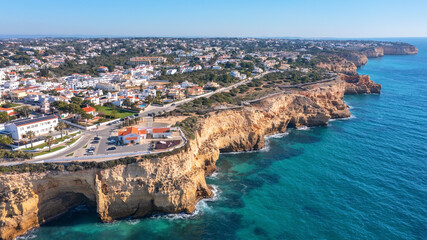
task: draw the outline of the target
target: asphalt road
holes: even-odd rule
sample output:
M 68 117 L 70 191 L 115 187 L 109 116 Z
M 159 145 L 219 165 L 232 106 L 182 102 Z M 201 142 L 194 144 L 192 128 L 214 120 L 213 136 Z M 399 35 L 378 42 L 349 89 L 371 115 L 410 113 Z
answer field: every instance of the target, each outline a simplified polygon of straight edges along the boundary
M 57 154 L 51 155 L 46 158 L 41 158 L 34 160 L 25 161 L 26 163 L 49 162 L 55 162 L 55 159 L 66 159 L 68 154 L 75 153 L 70 158 L 85 156 L 87 150 L 83 148 L 86 144 L 88 148 L 92 146 L 95 147 L 94 155 L 104 155 L 148 151 L 148 144 L 131 146 L 116 146 L 116 150 L 106 150 L 114 145 L 108 145 L 108 139 L 112 134 L 113 132 L 117 130 L 121 122 L 107 126 L 102 126 L 98 129 L 90 130 L 82 130 L 83 132 L 77 144 L 72 147 L 67 147 L 68 149 Z M 271 72 L 266 72 L 253 77 L 252 77 L 240 82 L 234 84 L 227 87 L 221 88 L 215 91 L 185 99 L 162 106 L 154 106 L 150 105 L 144 112 L 140 114 L 140 117 L 145 117 L 153 113 L 158 114 L 164 111 L 168 112 L 173 110 L 178 106 L 202 97 L 209 97 L 214 94 L 228 91 L 235 87 L 237 87 L 261 77 Z M 98 143 L 93 143 L 95 137 L 99 137 L 100 139 Z M 8 165 L 19 164 L 21 163 L 11 163 Z
M 155 113 L 156 115 L 161 113 L 164 111 L 168 112 L 173 110 L 178 106 L 194 100 L 203 97 L 209 97 L 213 95 L 214 94 L 228 91 L 235 87 L 237 87 L 246 84 L 254 79 L 257 79 L 271 72 L 268 71 L 263 73 L 234 84 L 227 87 L 222 88 L 218 89 L 215 91 L 196 96 L 189 98 L 184 99 L 173 103 L 166 104 L 162 106 L 155 106 L 151 105 L 148 107 L 146 109 L 143 113 L 140 113 L 140 117 L 145 117 L 149 116 L 149 114 Z

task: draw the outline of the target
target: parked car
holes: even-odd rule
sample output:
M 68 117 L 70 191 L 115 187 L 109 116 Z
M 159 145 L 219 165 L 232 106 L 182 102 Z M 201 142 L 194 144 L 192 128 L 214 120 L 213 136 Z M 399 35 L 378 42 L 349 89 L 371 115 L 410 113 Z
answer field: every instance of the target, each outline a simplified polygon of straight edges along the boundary
M 94 140 L 100 140 L 100 138 L 99 137 L 95 137 Z
M 111 151 L 116 149 L 116 147 L 111 147 L 107 149 L 107 151 Z
M 90 143 L 94 144 L 98 144 L 100 142 L 97 140 L 95 140 Z

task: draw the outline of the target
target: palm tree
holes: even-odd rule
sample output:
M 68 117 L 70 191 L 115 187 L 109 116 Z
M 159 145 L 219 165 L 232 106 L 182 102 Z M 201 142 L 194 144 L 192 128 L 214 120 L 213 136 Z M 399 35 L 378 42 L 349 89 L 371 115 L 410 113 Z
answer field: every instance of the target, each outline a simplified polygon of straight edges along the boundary
M 35 132 L 33 131 L 27 131 L 26 134 L 27 138 L 30 140 L 31 144 L 31 148 L 33 148 L 33 140 L 35 136 Z
M 55 141 L 53 137 L 52 136 L 48 136 L 45 138 L 45 142 L 49 147 L 49 152 L 51 151 L 51 147 L 54 143 Z
M 67 127 L 65 123 L 61 121 L 59 121 L 55 129 L 59 131 L 60 131 L 61 135 L 61 138 L 63 138 L 63 130 Z
M 13 139 L 6 135 L 0 135 L 0 144 L 4 145 L 6 145 L 4 146 L 9 145 L 13 143 Z

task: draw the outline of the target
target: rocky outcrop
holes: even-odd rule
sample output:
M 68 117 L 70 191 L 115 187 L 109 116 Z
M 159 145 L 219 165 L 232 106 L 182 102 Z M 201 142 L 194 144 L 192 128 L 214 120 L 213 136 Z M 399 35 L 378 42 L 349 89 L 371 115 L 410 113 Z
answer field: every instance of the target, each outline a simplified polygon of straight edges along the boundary
M 396 45 L 385 46 L 381 46 L 359 51 L 343 52 L 338 52 L 331 54 L 327 54 L 321 55 L 327 59 L 317 64 L 317 67 L 324 68 L 330 71 L 347 75 L 358 76 L 357 69 L 366 64 L 369 58 L 377 57 L 381 57 L 385 55 L 404 55 L 417 54 L 418 50 L 415 46 L 407 44 L 394 44 Z
M 361 52 L 369 58 L 381 57 L 385 55 L 406 55 L 417 54 L 418 50 L 415 46 L 407 44 L 400 44 L 398 45 L 382 46 L 371 48 L 363 51 Z
M 328 71 L 350 75 L 357 75 L 357 69 L 358 67 L 352 62 L 343 58 L 337 57 L 328 62 L 327 63 L 323 62 L 317 64 L 317 67 L 327 69 Z
M 351 53 L 346 55 L 345 58 L 348 61 L 352 62 L 356 67 L 360 67 L 364 65 L 368 62 L 368 58 L 365 54 L 357 52 L 351 52 Z
M 175 155 L 152 159 L 126 165 L 120 165 L 107 169 L 92 169 L 73 172 L 63 171 L 54 171 L 39 173 L 5 174 L 0 175 L 0 238 L 10 239 L 57 216 L 82 203 L 94 205 L 101 219 L 106 222 L 131 216 L 142 217 L 157 211 L 172 213 L 195 211 L 195 205 L 200 199 L 212 196 L 212 192 L 205 181 L 205 176 L 211 174 L 215 169 L 215 164 L 220 152 L 245 151 L 264 148 L 265 144 L 264 136 L 284 131 L 290 126 L 310 126 L 327 125 L 330 118 L 346 118 L 351 114 L 342 100 L 347 84 L 338 78 L 336 81 L 309 86 L 304 90 L 274 96 L 237 110 L 228 110 L 216 112 L 200 119 L 194 140 L 190 140 L 186 149 Z
M 381 85 L 376 83 L 372 81 L 368 75 L 361 75 L 351 76 L 343 74 L 341 74 L 341 79 L 343 79 L 346 83 L 345 95 L 364 94 L 369 94 L 374 93 L 379 94 L 381 91 Z

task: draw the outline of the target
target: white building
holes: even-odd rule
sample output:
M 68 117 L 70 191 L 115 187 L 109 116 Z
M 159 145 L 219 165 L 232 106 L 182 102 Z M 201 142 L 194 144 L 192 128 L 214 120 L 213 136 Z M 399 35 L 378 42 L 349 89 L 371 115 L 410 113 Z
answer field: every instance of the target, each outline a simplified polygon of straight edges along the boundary
M 33 131 L 35 134 L 37 136 L 49 133 L 50 131 L 54 131 L 58 123 L 58 118 L 54 115 L 41 116 L 43 117 L 22 119 L 9 122 L 5 125 L 5 130 L 9 132 L 14 140 L 21 140 L 25 134 L 29 131 Z
M 114 91 L 118 91 L 120 90 L 120 86 L 118 85 L 107 83 L 97 83 L 96 85 L 96 89 L 101 89 L 101 90 L 113 92 Z
M 4 88 L 7 88 L 11 90 L 17 89 L 19 86 L 19 82 L 15 81 L 7 81 L 4 86 L 6 87 Z
M 0 71 L 0 80 L 2 80 L 6 79 L 6 75 L 4 71 Z
M 124 144 L 128 144 L 141 143 L 141 140 L 147 138 L 147 134 L 146 130 L 142 129 L 139 129 L 135 127 L 132 127 L 128 128 L 124 131 L 119 131 L 118 134 L 119 140 Z
M 168 71 L 167 69 L 166 75 L 173 75 L 177 73 L 177 69 L 169 69 Z
M 170 128 L 149 128 L 148 130 L 147 128 L 147 133 L 152 135 L 153 138 L 164 138 L 168 137 L 172 135 L 172 132 Z
M 240 73 L 238 71 L 234 70 L 230 72 L 231 76 L 238 78 L 240 78 Z

